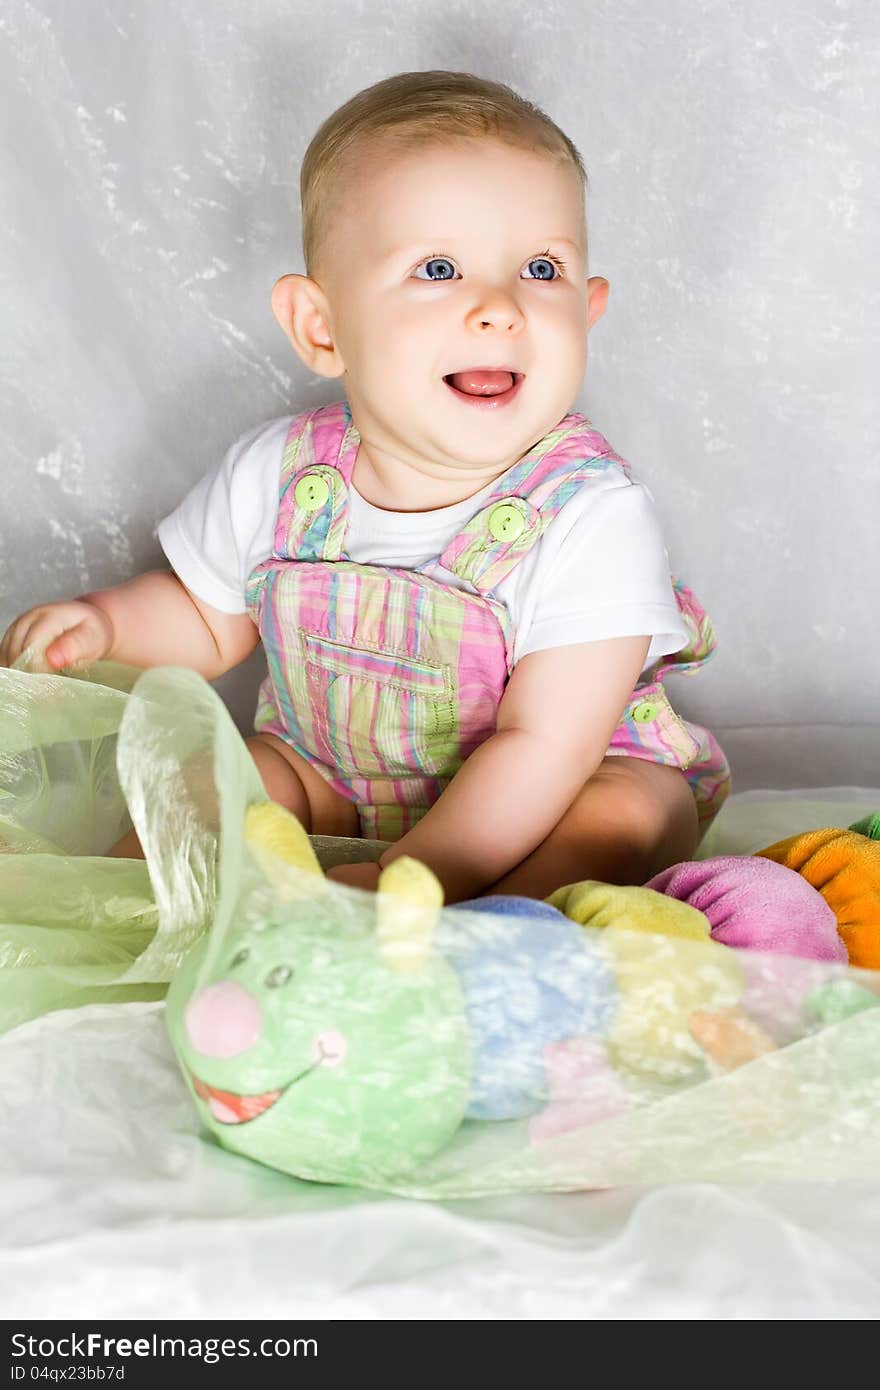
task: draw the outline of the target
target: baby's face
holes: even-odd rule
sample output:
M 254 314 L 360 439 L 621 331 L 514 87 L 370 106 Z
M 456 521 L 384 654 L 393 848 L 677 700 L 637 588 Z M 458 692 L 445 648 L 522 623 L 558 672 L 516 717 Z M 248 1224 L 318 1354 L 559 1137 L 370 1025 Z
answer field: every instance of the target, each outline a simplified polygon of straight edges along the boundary
M 318 279 L 327 298 L 333 340 L 344 364 L 343 381 L 360 434 L 418 456 L 436 477 L 449 468 L 483 471 L 508 467 L 571 410 L 586 368 L 588 325 L 603 309 L 607 282 L 587 279 L 587 252 L 582 190 L 574 170 L 547 155 L 511 148 L 488 140 L 473 140 L 369 161 L 356 176 L 349 200 L 335 219 Z M 489 409 L 473 405 L 443 380 L 450 374 L 486 367 L 508 368 L 524 377 L 511 401 Z

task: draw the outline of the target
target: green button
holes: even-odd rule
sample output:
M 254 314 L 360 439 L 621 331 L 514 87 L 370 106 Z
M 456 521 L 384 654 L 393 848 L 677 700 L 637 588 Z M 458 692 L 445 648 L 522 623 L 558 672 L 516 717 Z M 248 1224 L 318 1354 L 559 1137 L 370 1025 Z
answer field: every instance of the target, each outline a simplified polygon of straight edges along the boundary
M 330 488 L 326 480 L 319 475 L 305 474 L 296 483 L 294 491 L 294 497 L 297 504 L 305 510 L 314 511 L 323 507 L 327 502 L 330 496 Z
M 496 541 L 510 542 L 516 540 L 521 536 L 526 526 L 525 520 L 519 508 L 509 503 L 503 503 L 494 507 L 488 518 L 489 531 Z
M 656 717 L 658 708 L 656 704 L 648 700 L 637 705 L 633 711 L 633 718 L 638 722 L 650 722 Z

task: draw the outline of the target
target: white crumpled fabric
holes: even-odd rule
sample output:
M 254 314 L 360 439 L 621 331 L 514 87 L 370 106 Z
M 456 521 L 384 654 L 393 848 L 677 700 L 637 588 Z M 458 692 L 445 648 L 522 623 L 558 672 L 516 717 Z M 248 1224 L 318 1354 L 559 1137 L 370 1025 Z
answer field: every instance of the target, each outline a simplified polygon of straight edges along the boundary
M 0 1298 L 7 1318 L 171 1318 L 280 1317 L 477 1319 L 534 1318 L 870 1318 L 880 1305 L 880 1254 L 874 1234 L 880 1214 L 880 1181 L 872 1176 L 834 1182 L 834 1134 L 829 1134 L 822 1182 L 812 1166 L 802 1179 L 724 1184 L 695 1180 L 582 1193 L 423 1201 L 300 1182 L 204 1143 L 164 1028 L 161 1001 L 90 1005 L 37 1018 L 0 1038 Z M 753 793 L 732 797 L 700 855 L 748 851 L 813 824 L 847 823 L 880 803 L 878 791 L 845 788 L 793 794 Z

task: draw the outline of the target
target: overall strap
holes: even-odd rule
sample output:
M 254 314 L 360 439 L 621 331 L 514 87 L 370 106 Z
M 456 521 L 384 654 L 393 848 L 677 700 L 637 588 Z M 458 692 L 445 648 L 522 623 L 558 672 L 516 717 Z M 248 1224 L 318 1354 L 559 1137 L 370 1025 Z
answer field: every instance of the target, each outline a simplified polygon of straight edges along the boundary
M 296 415 L 291 422 L 285 443 L 279 480 L 279 508 L 274 540 L 273 558 L 284 560 L 335 561 L 342 557 L 348 518 L 348 490 L 360 440 L 352 421 L 348 401 L 340 401 Z
M 519 564 L 584 480 L 597 475 L 614 463 L 629 474 L 629 465 L 617 454 L 602 434 L 581 414 L 571 413 L 499 479 L 488 500 L 448 545 L 439 559 L 440 566 L 469 583 L 478 593 L 488 594 Z
M 668 673 L 685 674 L 695 671 L 713 655 L 717 646 L 717 637 L 711 620 L 693 591 L 678 576 L 670 575 L 676 600 L 683 623 L 688 634 L 688 640 L 682 649 L 665 657 L 660 658 L 654 667 L 640 678 L 643 683 L 661 680 Z

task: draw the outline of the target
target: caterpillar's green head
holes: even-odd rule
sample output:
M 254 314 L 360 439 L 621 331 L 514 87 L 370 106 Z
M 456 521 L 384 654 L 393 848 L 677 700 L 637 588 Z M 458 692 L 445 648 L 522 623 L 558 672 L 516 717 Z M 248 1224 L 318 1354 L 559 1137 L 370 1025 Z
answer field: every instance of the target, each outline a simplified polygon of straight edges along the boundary
M 324 879 L 302 827 L 277 806 L 265 803 L 249 808 L 245 829 L 254 871 L 245 876 L 234 930 L 226 934 L 219 953 L 209 934 L 191 952 L 175 976 L 168 997 L 168 1024 L 173 1044 L 204 1121 L 225 1147 L 303 1178 L 369 1184 L 404 1173 L 442 1147 L 460 1125 L 467 1104 L 471 1065 L 464 1006 L 457 975 L 429 943 L 441 897 L 435 878 L 422 866 L 402 858 L 386 869 L 374 898 Z

